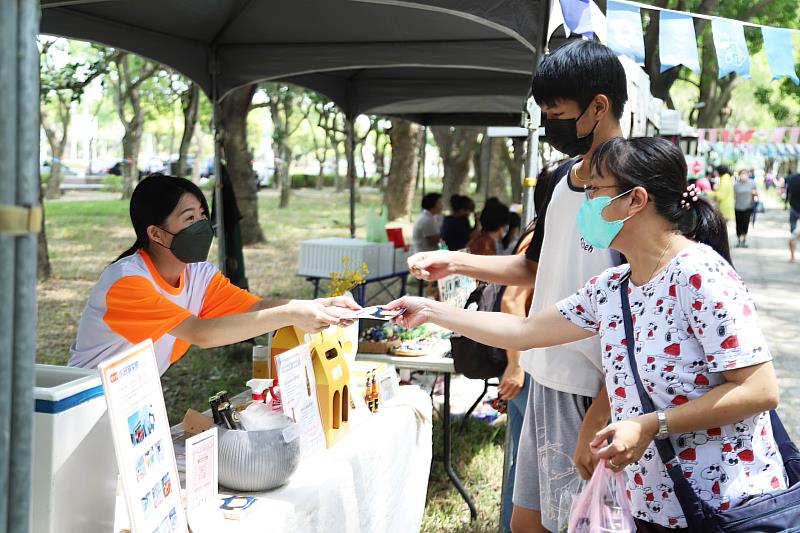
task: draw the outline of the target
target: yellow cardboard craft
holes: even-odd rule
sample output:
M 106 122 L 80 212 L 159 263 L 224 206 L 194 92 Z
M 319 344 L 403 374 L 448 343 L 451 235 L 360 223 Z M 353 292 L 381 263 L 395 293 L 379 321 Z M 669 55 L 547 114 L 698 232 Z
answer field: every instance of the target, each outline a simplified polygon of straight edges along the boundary
M 344 354 L 352 349 L 352 344 L 344 335 L 344 331 L 339 328 L 332 328 L 313 336 L 309 344 L 316 383 L 318 403 L 327 446 L 331 447 L 347 432 L 348 426 L 349 410 L 351 405 L 349 388 L 350 378 L 348 366 Z

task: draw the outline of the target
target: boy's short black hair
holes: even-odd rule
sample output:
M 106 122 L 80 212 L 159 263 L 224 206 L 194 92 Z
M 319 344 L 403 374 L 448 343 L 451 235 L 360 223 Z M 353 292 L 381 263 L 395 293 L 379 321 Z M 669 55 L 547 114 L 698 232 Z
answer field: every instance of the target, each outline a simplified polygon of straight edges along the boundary
M 454 212 L 463 211 L 474 211 L 475 205 L 473 201 L 468 196 L 457 194 L 453 194 L 450 199 L 451 210 Z
M 421 206 L 424 209 L 429 210 L 433 208 L 442 196 L 440 193 L 429 193 L 422 197 Z
M 718 172 L 720 176 L 727 174 L 731 175 L 731 170 L 729 166 L 724 164 L 716 167 L 716 171 Z
M 576 39 L 570 41 L 543 57 L 534 75 L 532 85 L 532 95 L 537 103 L 552 106 L 559 100 L 569 100 L 577 102 L 581 109 L 585 109 L 596 95 L 601 94 L 605 95 L 611 103 L 613 115 L 618 121 L 622 116 L 624 106 L 628 98 L 626 76 L 623 66 L 614 52 L 599 42 Z
M 509 224 L 509 216 L 510 212 L 507 206 L 495 198 L 490 198 L 485 204 L 480 216 L 481 231 L 491 232 L 495 231 Z

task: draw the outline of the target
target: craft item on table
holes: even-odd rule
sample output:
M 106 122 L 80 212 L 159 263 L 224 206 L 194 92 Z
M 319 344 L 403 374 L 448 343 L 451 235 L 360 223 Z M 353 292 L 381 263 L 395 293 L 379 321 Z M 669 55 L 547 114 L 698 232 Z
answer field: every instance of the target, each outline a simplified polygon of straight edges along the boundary
M 257 499 L 251 496 L 231 496 L 220 499 L 220 507 L 226 519 L 236 520 L 240 520 L 246 516 L 252 509 L 257 500 Z
M 365 389 L 364 398 L 370 412 L 374 411 L 373 410 L 371 391 L 372 373 L 371 371 L 367 373 Z
M 380 403 L 380 400 L 378 390 L 377 379 L 373 370 L 372 380 L 370 390 L 371 411 L 374 413 L 378 411 Z
M 347 431 L 350 405 L 349 390 L 350 379 L 348 365 L 343 354 L 352 350 L 351 343 L 346 337 L 342 328 L 331 328 L 318 334 L 313 335 L 309 344 L 316 383 L 318 404 L 327 446 L 329 448 L 339 440 Z
M 390 352 L 395 355 L 402 356 L 420 356 L 428 354 L 434 346 L 442 340 L 430 337 L 424 337 L 422 338 L 417 338 L 404 341 L 399 345 L 391 348 Z

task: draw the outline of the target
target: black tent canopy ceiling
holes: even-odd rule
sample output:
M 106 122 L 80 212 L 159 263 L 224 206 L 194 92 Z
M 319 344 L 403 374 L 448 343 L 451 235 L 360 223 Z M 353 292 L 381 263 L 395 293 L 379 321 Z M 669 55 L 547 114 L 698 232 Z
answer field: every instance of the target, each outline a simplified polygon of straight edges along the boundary
M 426 123 L 481 124 L 517 123 L 527 92 L 544 24 L 545 0 L 249 0 L 42 0 L 41 33 L 93 41 L 133 52 L 173 67 L 198 83 L 208 95 L 212 95 L 212 69 L 216 70 L 218 95 L 222 98 L 235 88 L 262 80 L 296 83 L 330 97 L 350 118 L 362 113 L 401 115 Z

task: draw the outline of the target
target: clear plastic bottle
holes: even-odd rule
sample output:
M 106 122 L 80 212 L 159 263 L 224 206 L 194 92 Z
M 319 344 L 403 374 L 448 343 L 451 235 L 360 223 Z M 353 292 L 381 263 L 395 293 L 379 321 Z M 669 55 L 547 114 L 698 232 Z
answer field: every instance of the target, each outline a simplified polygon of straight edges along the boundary
M 254 345 L 252 353 L 252 377 L 256 379 L 271 379 L 270 358 L 270 350 L 268 346 L 258 345 Z

